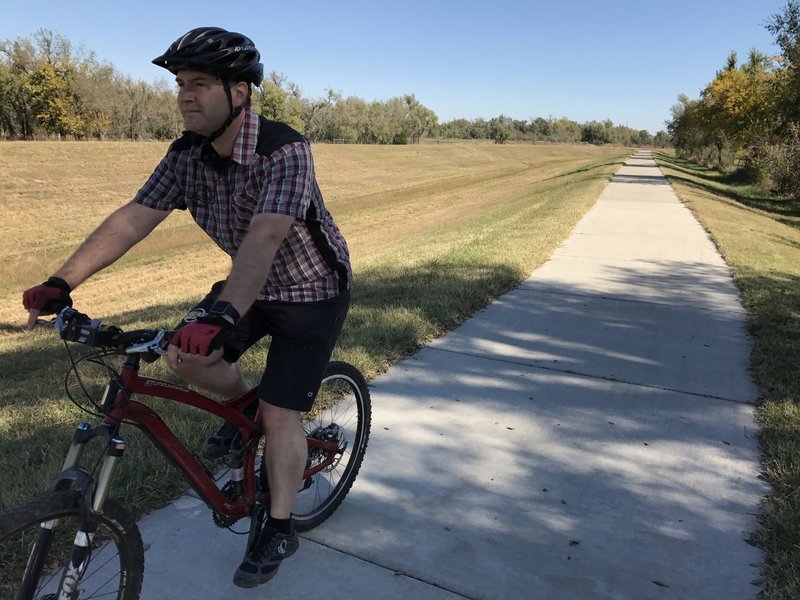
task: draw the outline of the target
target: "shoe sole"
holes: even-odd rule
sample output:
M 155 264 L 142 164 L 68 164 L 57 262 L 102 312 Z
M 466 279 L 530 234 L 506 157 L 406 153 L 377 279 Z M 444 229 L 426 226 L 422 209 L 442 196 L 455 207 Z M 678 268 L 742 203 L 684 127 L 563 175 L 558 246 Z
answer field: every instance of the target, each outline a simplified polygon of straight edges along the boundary
M 290 557 L 296 552 L 299 547 L 299 540 L 298 545 L 286 553 L 281 561 L 274 570 L 264 575 L 257 575 L 238 570 L 234 573 L 233 582 L 235 586 L 242 588 L 254 588 L 268 582 L 276 576 L 283 561 Z
M 238 573 L 234 575 L 233 584 L 238 587 L 248 589 L 257 587 L 268 582 L 278 574 L 279 567 L 267 575 L 260 578 L 239 576 Z
M 213 451 L 203 448 L 201 451 L 201 456 L 208 460 L 219 460 L 228 454 L 230 448 L 223 450 L 225 451 L 214 449 Z

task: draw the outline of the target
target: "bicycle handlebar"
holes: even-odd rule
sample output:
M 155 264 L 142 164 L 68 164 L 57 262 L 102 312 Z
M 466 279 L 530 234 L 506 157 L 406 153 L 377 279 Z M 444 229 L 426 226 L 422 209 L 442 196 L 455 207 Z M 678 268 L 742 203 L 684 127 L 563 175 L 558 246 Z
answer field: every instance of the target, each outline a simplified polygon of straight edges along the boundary
M 63 340 L 79 343 L 97 348 L 122 350 L 126 354 L 145 354 L 152 353 L 162 356 L 167 353 L 165 346 L 174 332 L 166 329 L 143 329 L 124 331 L 117 327 L 104 325 L 97 319 L 92 319 L 86 315 L 70 307 L 65 307 L 51 320 L 38 319 L 36 324 L 54 327 Z

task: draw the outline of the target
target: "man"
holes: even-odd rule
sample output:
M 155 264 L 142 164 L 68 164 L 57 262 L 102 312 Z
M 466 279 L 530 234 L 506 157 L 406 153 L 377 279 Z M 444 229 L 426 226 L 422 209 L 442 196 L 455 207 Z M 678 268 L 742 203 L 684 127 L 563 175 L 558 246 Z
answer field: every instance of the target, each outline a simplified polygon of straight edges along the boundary
M 152 63 L 174 72 L 178 86 L 178 103 L 187 131 L 175 142 L 134 199 L 110 215 L 49 280 L 24 292 L 23 301 L 32 328 L 38 315 L 71 303 L 70 292 L 88 277 L 117 260 L 153 230 L 173 209 L 188 209 L 198 224 L 233 260 L 227 280 L 215 284 L 207 297 L 184 318 L 168 349 L 167 365 L 186 381 L 229 398 L 249 389 L 236 363 L 241 354 L 268 333 L 272 336 L 267 364 L 259 387 L 260 411 L 267 442 L 265 454 L 271 499 L 270 513 L 264 530 L 234 574 L 234 584 L 250 588 L 274 577 L 282 560 L 295 552 L 299 542 L 291 521 L 291 509 L 306 464 L 307 447 L 299 415 L 310 409 L 348 309 L 351 274 L 347 245 L 322 201 L 307 140 L 287 126 L 258 117 L 250 107 L 251 85 L 259 85 L 264 75 L 259 53 L 251 40 L 240 34 L 209 27 L 190 30 Z M 226 455 L 237 429 L 228 422 L 205 443 L 202 454 L 210 459 Z

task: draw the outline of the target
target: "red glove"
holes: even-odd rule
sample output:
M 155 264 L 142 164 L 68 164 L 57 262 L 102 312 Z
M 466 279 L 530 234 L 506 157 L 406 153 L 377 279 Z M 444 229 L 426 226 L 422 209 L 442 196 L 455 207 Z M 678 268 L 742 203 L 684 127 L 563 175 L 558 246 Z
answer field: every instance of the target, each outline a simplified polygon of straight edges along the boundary
M 200 318 L 178 329 L 169 343 L 178 347 L 184 352 L 190 354 L 196 354 L 207 357 L 213 349 L 220 348 L 230 338 L 234 330 L 234 324 L 223 316 L 214 314 Z
M 63 279 L 56 277 L 50 277 L 46 282 L 28 289 L 23 294 L 23 305 L 26 310 L 37 310 L 44 314 L 48 314 L 60 311 L 66 306 L 72 306 L 72 300 L 70 296 L 71 288 Z

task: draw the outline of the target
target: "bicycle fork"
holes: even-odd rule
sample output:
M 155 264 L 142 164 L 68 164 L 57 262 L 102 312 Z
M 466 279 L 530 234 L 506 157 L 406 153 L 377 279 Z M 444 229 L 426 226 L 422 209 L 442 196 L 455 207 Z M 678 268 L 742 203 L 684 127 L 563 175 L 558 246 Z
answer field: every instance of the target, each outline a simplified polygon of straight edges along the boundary
M 62 576 L 57 593 L 54 597 L 60 600 L 68 600 L 78 597 L 78 585 L 88 565 L 97 528 L 97 518 L 107 498 L 113 474 L 119 459 L 124 455 L 125 443 L 123 438 L 113 433 L 112 427 L 106 423 L 94 428 L 87 423 L 80 423 L 75 430 L 63 467 L 55 486 L 55 490 L 64 490 L 76 485 L 81 491 L 80 529 L 76 532 L 69 561 Z M 27 568 L 21 598 L 31 597 L 40 574 L 58 525 L 58 520 L 43 522 Z M 100 436 L 106 440 L 106 450 L 96 482 L 88 472 L 78 467 L 88 441 Z

